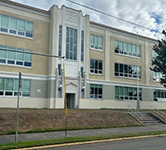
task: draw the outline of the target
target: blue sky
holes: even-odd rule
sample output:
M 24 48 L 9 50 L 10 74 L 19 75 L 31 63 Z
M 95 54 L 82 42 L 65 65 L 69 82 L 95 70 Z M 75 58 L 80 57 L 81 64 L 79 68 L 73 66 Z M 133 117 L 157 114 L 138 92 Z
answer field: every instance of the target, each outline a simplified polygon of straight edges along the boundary
M 66 1 L 67 0 L 11 0 L 21 3 L 36 7 L 43 9 L 48 10 L 53 4 L 58 5 L 59 9 L 62 5 L 65 5 L 69 7 L 76 8 L 79 10 L 82 10 L 84 14 L 89 14 L 90 16 L 90 20 L 93 21 L 104 24 L 124 30 L 131 32 L 136 33 L 153 38 L 159 39 L 163 36 L 158 32 L 162 32 L 166 27 L 166 4 L 165 0 L 110 0 L 77 0 L 72 0 L 77 2 L 102 11 L 115 16 L 141 25 L 151 29 L 152 30 L 149 30 L 139 27 L 133 25 L 101 14 L 82 7 L 76 5 Z

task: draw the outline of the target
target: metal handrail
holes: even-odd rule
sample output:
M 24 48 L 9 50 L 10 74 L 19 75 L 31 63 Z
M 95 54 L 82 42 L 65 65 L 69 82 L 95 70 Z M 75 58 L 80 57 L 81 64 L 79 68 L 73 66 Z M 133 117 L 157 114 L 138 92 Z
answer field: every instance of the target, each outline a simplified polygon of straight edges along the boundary
M 150 106 L 150 113 L 157 117 L 158 118 L 165 123 L 166 123 L 166 114 L 153 106 Z
M 144 117 L 142 113 L 136 109 L 135 108 L 131 108 L 130 104 L 129 106 L 128 104 L 128 113 L 140 122 L 143 123 L 143 119 Z

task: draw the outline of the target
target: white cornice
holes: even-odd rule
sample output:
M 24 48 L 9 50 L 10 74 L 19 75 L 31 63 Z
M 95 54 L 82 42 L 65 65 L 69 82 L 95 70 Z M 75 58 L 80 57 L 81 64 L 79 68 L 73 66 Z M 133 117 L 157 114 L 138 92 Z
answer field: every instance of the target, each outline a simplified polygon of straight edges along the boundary
M 127 87 L 125 86 L 130 87 L 137 87 L 139 85 L 139 88 L 143 88 L 156 89 L 166 90 L 165 88 L 161 86 L 149 85 L 143 84 L 138 84 L 137 86 L 137 83 L 132 83 L 118 82 L 119 81 L 115 82 L 113 81 L 109 81 L 97 80 L 87 79 L 87 83 L 97 84 L 108 85 L 118 86 L 122 86 Z

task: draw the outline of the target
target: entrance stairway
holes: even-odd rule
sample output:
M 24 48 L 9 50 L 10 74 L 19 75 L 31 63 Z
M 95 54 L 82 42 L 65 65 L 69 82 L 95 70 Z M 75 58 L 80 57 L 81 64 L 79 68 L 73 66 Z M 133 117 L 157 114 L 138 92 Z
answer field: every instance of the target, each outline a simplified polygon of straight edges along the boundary
M 160 111 L 156 109 L 151 109 L 150 112 L 142 112 L 135 109 L 131 109 L 131 107 L 129 107 L 128 112 L 128 114 L 135 118 L 136 120 L 145 125 L 158 125 L 165 124 L 166 122 L 166 115 L 165 113 Z

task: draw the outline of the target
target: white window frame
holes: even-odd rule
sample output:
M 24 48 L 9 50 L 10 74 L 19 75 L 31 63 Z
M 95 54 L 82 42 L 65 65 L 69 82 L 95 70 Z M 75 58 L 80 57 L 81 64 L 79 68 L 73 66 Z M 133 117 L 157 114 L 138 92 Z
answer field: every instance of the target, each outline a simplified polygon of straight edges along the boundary
M 134 57 L 141 58 L 141 47 L 140 45 L 129 43 L 117 40 L 115 40 L 114 45 L 114 50 L 115 54 L 118 54 L 126 56 Z M 133 52 L 133 47 L 135 47 L 135 52 Z M 129 46 L 131 46 L 130 49 L 131 47 L 131 51 L 129 51 Z M 121 50 L 120 47 L 120 43 L 121 45 Z M 128 49 L 126 51 L 125 47 L 126 48 Z M 124 46 L 126 45 L 127 47 Z M 140 50 L 140 53 L 137 52 L 139 52 Z M 117 47 L 119 48 L 116 48 Z
M 90 73 L 93 74 L 99 75 L 103 75 L 103 60 L 92 59 L 90 59 Z M 91 61 L 93 60 L 94 64 L 93 63 L 94 68 L 91 68 Z M 100 64 L 99 66 L 100 62 L 102 65 L 102 69 L 99 69 Z M 96 62 L 97 60 L 97 67 L 96 65 L 95 61 Z M 98 73 L 95 72 L 96 70 L 97 72 Z
M 90 84 L 90 89 L 89 93 L 90 99 L 94 99 L 101 100 L 103 99 L 103 85 L 97 84 Z M 94 93 L 90 93 L 92 92 L 91 89 L 92 85 L 94 89 L 93 90 Z M 99 93 L 100 88 L 102 90 L 102 94 Z M 97 88 L 97 93 L 95 93 L 95 88 Z
M 18 92 L 17 88 L 16 91 L 14 88 L 17 80 L 18 82 L 18 79 L 16 78 L 10 78 L 0 77 L 2 79 L 4 79 L 4 89 L 2 90 L 0 90 L 0 92 L 3 92 L 3 95 L 0 95 L 0 97 L 16 97 L 17 96 Z M 22 79 L 21 82 L 22 80 L 21 85 L 21 89 L 20 94 L 21 92 L 20 96 L 23 97 L 30 97 L 31 93 L 31 80 L 28 79 Z M 6 80 L 8 79 L 12 79 L 13 81 L 13 85 L 12 90 L 6 90 Z M 29 91 L 23 91 L 24 81 L 27 80 L 29 83 L 29 88 L 28 86 L 29 90 Z M 29 92 L 29 96 L 23 96 L 23 93 L 25 92 Z M 7 92 L 11 92 L 11 95 L 6 95 Z M 17 94 L 15 94 L 16 92 Z
M 102 51 L 103 51 L 103 36 L 95 35 L 96 34 L 91 34 L 90 41 L 90 45 L 91 49 Z M 100 37 L 102 41 L 102 45 L 99 44 L 99 39 Z M 93 44 L 92 41 L 92 35 L 93 37 Z
M 32 39 L 33 39 L 34 35 L 34 22 L 32 21 L 27 20 L 18 18 L 16 17 L 5 15 L 0 13 L 0 29 L 0 33 L 5 34 L 13 35 L 27 38 Z M 2 27 L 1 26 L 1 19 L 2 17 L 1 16 L 5 16 L 9 17 L 8 24 L 7 32 L 1 31 Z M 11 29 L 10 26 L 10 18 L 16 18 L 17 20 L 17 29 Z M 24 20 L 25 22 L 25 30 L 20 30 L 18 27 L 19 20 Z M 27 24 L 28 22 L 32 23 L 33 27 L 32 32 L 27 31 Z M 17 32 L 13 33 L 10 32 L 12 30 Z M 22 32 L 23 34 L 24 35 L 20 35 L 19 32 Z M 27 36 L 27 34 L 31 34 L 33 36 Z
M 31 61 L 27 61 L 25 60 L 26 54 L 27 53 L 22 53 L 23 55 L 23 60 L 20 60 L 21 61 L 20 62 L 24 63 L 21 65 L 22 64 L 17 64 L 17 62 L 19 62 L 19 59 L 18 61 L 17 59 L 17 54 L 19 53 L 14 51 L 15 50 L 22 50 L 22 52 L 30 52 L 30 53 L 33 51 L 31 50 L 18 48 L 14 47 L 10 47 L 2 45 L 0 45 L 0 50 L 1 52 L 1 47 L 4 49 L 6 49 L 6 53 L 5 63 L 1 62 L 0 61 L 0 65 L 3 65 L 16 66 L 28 68 L 32 68 L 32 55 L 33 54 L 28 54 L 31 55 Z M 11 52 L 12 52 L 12 51 L 8 51 L 7 50 L 8 49 L 12 50 L 13 48 L 13 53 L 14 53 L 15 57 L 15 59 L 12 59 L 8 58 L 8 54 Z M 26 63 L 30 63 L 31 65 L 29 66 L 24 64 Z M 9 62 L 10 61 L 14 61 L 14 63 L 12 64 L 7 62 Z M 3 59 L 5 58 L 1 58 L 0 56 L 0 60 Z
M 134 79 L 141 79 L 141 66 L 136 66 L 127 64 L 115 63 L 114 68 L 114 75 L 117 77 L 125 78 Z M 124 68 L 125 68 L 126 65 L 127 67 L 127 73 L 126 73 Z M 121 68 L 120 68 L 122 65 L 122 71 L 121 73 Z M 130 73 L 130 70 L 132 70 L 132 73 Z M 117 67 L 119 68 L 116 68 L 116 66 L 117 64 L 118 66 Z M 131 69 L 128 68 L 131 67 Z M 134 71 L 133 69 L 134 67 Z

